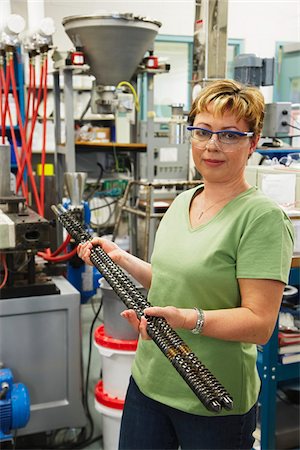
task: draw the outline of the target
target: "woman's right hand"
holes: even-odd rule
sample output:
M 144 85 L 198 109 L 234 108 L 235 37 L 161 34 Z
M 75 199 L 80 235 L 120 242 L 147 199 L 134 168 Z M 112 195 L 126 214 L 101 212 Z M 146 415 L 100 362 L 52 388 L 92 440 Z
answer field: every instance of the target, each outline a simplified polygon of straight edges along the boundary
M 93 265 L 90 259 L 90 253 L 92 248 L 99 246 L 103 249 L 114 262 L 118 264 L 119 263 L 124 252 L 118 245 L 111 241 L 103 238 L 96 237 L 91 240 L 78 245 L 77 250 L 78 255 L 85 263 L 89 265 Z

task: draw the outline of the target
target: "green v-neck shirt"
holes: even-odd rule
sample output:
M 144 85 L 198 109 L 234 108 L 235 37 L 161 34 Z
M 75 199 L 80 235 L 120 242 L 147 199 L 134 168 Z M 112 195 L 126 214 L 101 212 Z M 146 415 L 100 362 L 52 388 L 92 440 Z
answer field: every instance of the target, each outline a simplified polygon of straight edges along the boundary
M 273 279 L 287 283 L 293 249 L 293 225 L 283 210 L 254 186 L 229 202 L 206 224 L 192 228 L 189 216 L 190 205 L 193 197 L 201 187 L 197 187 L 179 194 L 165 214 L 159 226 L 156 236 L 154 249 L 151 260 L 152 268 L 152 281 L 148 297 L 151 305 L 164 306 L 171 305 L 181 308 L 190 308 L 197 307 L 207 310 L 233 308 L 241 306 L 241 299 L 238 282 L 238 278 Z M 234 409 L 230 411 L 222 410 L 221 415 L 246 413 L 257 401 L 260 383 L 256 367 L 256 345 L 248 343 L 227 341 L 193 334 L 187 330 L 176 330 L 182 338 L 205 365 L 224 386 L 234 399 Z M 132 371 L 133 376 L 141 391 L 149 397 L 162 403 L 189 413 L 209 416 L 214 414 L 205 408 L 153 341 L 145 341 L 140 338 Z

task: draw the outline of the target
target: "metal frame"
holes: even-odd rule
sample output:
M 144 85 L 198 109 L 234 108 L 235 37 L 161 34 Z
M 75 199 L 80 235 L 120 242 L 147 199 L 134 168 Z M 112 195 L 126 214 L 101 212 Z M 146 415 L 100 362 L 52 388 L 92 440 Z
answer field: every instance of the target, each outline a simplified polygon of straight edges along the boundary
M 199 185 L 199 180 L 195 181 L 186 181 L 162 182 L 152 182 L 132 181 L 128 183 L 123 197 L 120 203 L 120 208 L 117 216 L 113 234 L 113 241 L 116 238 L 121 221 L 122 215 L 125 212 L 135 216 L 140 217 L 145 219 L 145 234 L 144 239 L 143 260 L 148 261 L 153 249 L 155 236 L 155 232 L 157 225 L 157 221 L 163 217 L 164 213 L 155 213 L 155 207 L 153 198 L 154 194 L 154 189 L 165 187 L 171 188 L 178 187 L 191 187 Z M 136 196 L 136 192 L 139 187 L 144 187 L 146 191 L 145 200 L 145 211 L 141 210 L 138 205 L 132 206 L 129 204 L 131 199 Z M 132 247 L 130 250 L 136 256 L 137 248 L 136 236 L 131 235 L 130 240 Z

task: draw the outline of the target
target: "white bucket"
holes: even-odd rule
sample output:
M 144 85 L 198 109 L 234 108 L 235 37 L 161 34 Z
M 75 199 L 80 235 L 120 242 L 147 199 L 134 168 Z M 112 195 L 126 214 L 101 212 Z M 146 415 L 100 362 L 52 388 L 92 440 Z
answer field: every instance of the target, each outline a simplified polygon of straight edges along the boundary
M 113 398 L 104 393 L 103 389 L 103 385 L 102 381 L 99 381 L 96 386 L 95 391 L 95 409 L 102 414 L 102 422 L 103 444 L 103 450 L 117 450 L 118 446 L 120 429 L 122 413 L 123 411 L 124 401 L 117 398 Z
M 94 343 L 98 350 L 102 358 L 102 377 L 104 390 L 109 396 L 124 399 L 125 397 L 131 373 L 131 368 L 135 354 L 135 352 L 137 345 L 137 340 L 124 340 L 124 341 L 116 339 L 106 335 L 104 326 L 102 325 L 95 330 L 94 339 Z

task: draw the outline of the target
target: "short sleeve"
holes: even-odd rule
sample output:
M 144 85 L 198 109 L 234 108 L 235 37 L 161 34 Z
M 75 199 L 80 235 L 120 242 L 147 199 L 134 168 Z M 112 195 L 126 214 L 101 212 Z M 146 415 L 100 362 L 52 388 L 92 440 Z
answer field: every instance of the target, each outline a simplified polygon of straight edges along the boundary
M 240 240 L 237 253 L 236 270 L 237 278 L 275 279 L 287 283 L 288 281 L 294 245 L 294 231 L 292 223 L 282 210 L 278 208 L 262 214 L 249 224 L 247 226 Z

